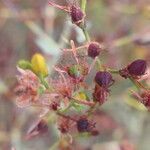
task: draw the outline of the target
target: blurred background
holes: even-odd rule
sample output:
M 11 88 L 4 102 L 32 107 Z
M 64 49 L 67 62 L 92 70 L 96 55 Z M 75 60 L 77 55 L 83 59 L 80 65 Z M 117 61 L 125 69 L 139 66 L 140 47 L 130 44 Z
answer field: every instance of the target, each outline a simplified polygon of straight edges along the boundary
M 66 13 L 49 6 L 47 0 L 1 0 L 0 3 L 0 150 L 19 150 L 51 150 L 57 140 L 56 128 L 53 122 L 49 127 L 47 132 L 30 140 L 25 140 L 24 136 L 31 125 L 37 118 L 38 111 L 34 108 L 21 109 L 16 106 L 13 91 L 16 80 L 16 65 L 18 60 L 22 59 L 26 59 L 30 60 L 31 56 L 36 52 L 40 52 L 47 58 L 50 69 L 60 58 L 60 52 L 59 48 L 65 48 L 69 47 L 69 41 L 74 40 L 76 45 L 78 46 L 82 45 L 85 41 L 84 35 L 80 29 L 71 23 L 69 16 Z M 121 68 L 137 58 L 146 59 L 149 64 L 150 62 L 150 0 L 88 0 L 86 19 L 87 28 L 89 32 L 91 39 L 105 45 L 106 49 L 106 52 L 102 54 L 101 59 L 104 64 L 113 68 Z M 133 85 L 128 81 L 116 76 L 115 78 L 116 82 L 111 91 L 111 96 L 108 101 L 95 116 L 97 120 L 97 126 L 100 132 L 100 135 L 92 138 L 77 138 L 73 145 L 72 150 L 133 150 L 133 147 L 138 150 L 149 150 L 150 144 L 150 116 L 149 112 L 141 111 L 125 103 L 125 99 L 131 99 L 128 96 L 128 89 Z M 56 3 L 62 5 L 67 5 L 73 1 L 55 0 Z M 119 144 L 126 145 L 125 148 L 119 149 Z M 147 79 L 147 84 L 150 84 L 150 75 Z

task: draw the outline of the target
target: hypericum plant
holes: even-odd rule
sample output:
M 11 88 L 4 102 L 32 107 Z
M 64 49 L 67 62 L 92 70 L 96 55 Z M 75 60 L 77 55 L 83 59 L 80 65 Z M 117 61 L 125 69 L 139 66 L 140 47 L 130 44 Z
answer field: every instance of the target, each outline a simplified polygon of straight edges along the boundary
M 82 46 L 76 47 L 73 41 L 71 41 L 71 49 L 63 49 L 63 53 L 69 53 L 73 58 L 72 62 L 66 66 L 60 65 L 54 66 L 54 71 L 56 74 L 53 78 L 49 74 L 47 65 L 45 59 L 41 54 L 37 54 L 33 55 L 31 61 L 19 60 L 17 68 L 19 72 L 19 75 L 17 75 L 18 83 L 17 87 L 15 88 L 16 96 L 16 104 L 20 107 L 37 106 L 43 109 L 43 113 L 41 115 L 41 120 L 37 123 L 37 127 L 31 129 L 29 133 L 34 135 L 34 131 L 40 133 L 40 130 L 46 129 L 45 120 L 43 121 L 42 117 L 43 117 L 50 112 L 54 112 L 57 117 L 57 122 L 58 128 L 62 135 L 64 134 L 69 136 L 69 138 L 71 134 L 73 136 L 76 132 L 81 133 L 88 133 L 88 135 L 96 135 L 99 133 L 96 129 L 96 120 L 92 120 L 92 116 L 98 107 L 99 108 L 106 101 L 110 93 L 110 87 L 113 86 L 114 80 L 112 74 L 118 74 L 126 79 L 129 78 L 138 89 L 138 93 L 132 91 L 132 95 L 133 95 L 149 109 L 150 103 L 150 90 L 142 85 L 138 80 L 145 74 L 147 65 L 145 60 L 138 59 L 134 61 L 122 69 L 118 70 L 114 70 L 107 67 L 108 66 L 102 67 L 102 63 L 99 58 L 101 53 L 103 50 L 101 44 L 97 42 L 90 41 L 90 40 L 85 24 L 85 14 L 86 0 L 82 0 L 81 7 L 74 5 L 65 6 L 61 6 L 50 1 L 49 5 L 65 11 L 69 14 L 71 19 L 73 23 L 83 30 L 86 39 L 86 43 Z M 96 68 L 97 73 L 95 74 L 95 78 L 91 79 L 95 85 L 91 91 L 91 86 L 86 83 L 86 79 L 93 68 Z M 88 60 L 92 58 L 93 62 L 91 64 Z M 98 67 L 94 67 L 96 63 Z M 69 113 L 73 111 L 74 113 Z

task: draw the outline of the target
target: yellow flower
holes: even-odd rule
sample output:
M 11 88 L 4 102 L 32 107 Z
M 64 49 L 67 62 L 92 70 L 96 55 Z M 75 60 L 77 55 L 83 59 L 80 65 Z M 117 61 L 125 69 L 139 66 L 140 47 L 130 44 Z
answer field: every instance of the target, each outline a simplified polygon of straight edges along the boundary
M 37 53 L 35 54 L 34 54 L 31 60 L 32 68 L 33 72 L 38 75 L 41 75 L 45 77 L 48 75 L 48 69 L 46 64 L 45 59 L 41 54 Z
M 84 92 L 80 92 L 76 94 L 75 94 L 74 98 L 80 100 L 86 100 L 87 98 L 86 94 Z

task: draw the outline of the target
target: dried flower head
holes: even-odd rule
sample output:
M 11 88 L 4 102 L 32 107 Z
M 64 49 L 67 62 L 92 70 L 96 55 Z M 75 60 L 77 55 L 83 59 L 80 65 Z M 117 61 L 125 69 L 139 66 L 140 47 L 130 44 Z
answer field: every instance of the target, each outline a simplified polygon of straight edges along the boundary
M 17 76 L 18 82 L 18 84 L 16 88 L 15 87 L 16 98 L 16 102 L 19 107 L 25 107 L 37 101 L 39 97 L 38 90 L 40 86 L 39 80 L 37 76 L 32 72 L 29 70 L 25 70 L 18 68 L 18 70 L 20 74 L 21 75 Z
M 88 47 L 88 56 L 92 58 L 94 58 L 98 56 L 100 52 L 101 48 L 100 49 L 100 44 L 96 42 L 91 42 Z
M 105 88 L 98 86 L 100 85 L 95 85 L 95 87 L 93 95 L 93 99 L 98 102 L 100 103 L 101 106 L 105 101 L 106 101 L 108 96 L 109 96 L 109 90 Z
M 98 72 L 97 72 L 95 77 L 95 81 L 99 86 L 107 88 L 111 86 L 114 81 L 111 74 L 109 72 L 105 71 L 100 71 Z
M 67 78 L 63 79 L 65 80 L 59 79 L 53 80 L 53 83 L 52 84 L 54 87 L 55 92 L 59 94 L 61 96 L 59 97 L 66 98 L 71 97 L 74 87 L 73 81 L 72 83 L 69 77 Z

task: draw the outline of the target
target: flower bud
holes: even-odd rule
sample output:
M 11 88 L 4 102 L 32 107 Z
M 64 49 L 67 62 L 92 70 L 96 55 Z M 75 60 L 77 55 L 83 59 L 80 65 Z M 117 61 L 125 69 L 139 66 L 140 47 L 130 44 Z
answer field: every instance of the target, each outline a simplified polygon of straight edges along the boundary
M 95 77 L 95 81 L 98 85 L 102 87 L 106 87 L 106 88 L 110 86 L 112 84 L 114 80 L 112 79 L 112 75 L 108 72 L 104 71 L 100 71 L 98 72 L 97 72 Z
M 45 77 L 48 75 L 48 69 L 44 58 L 41 54 L 37 53 L 38 54 L 34 54 L 31 60 L 32 68 L 33 72 L 38 75 L 41 75 Z
M 127 69 L 130 75 L 132 75 L 139 76 L 144 75 L 144 74 L 146 70 L 146 61 L 141 59 L 140 59 L 133 61 L 127 68 Z
M 99 55 L 100 51 L 100 47 L 99 43 L 93 42 L 90 44 L 89 43 L 88 50 L 88 56 L 92 58 L 94 58 Z
M 70 10 L 72 11 L 70 13 L 73 24 L 74 22 L 77 26 L 78 25 L 83 21 L 84 15 L 84 14 L 81 9 L 73 5 L 72 6 Z

